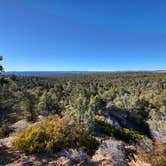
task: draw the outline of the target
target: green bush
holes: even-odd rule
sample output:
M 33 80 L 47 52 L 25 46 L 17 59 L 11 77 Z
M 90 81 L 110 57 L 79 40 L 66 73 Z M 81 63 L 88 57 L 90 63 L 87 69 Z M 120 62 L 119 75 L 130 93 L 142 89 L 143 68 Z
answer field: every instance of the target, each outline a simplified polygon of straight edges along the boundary
M 145 137 L 136 131 L 125 128 L 124 128 L 120 130 L 120 132 L 119 136 L 122 138 L 124 138 L 122 139 L 128 142 L 132 141 L 135 142 L 136 142 L 144 138 Z
M 104 119 L 102 117 L 96 116 L 96 118 L 95 118 L 97 123 L 99 126 L 100 130 L 104 133 L 109 136 L 116 137 L 114 138 L 120 139 L 126 142 L 136 142 L 142 139 L 143 139 L 143 135 L 140 134 L 136 131 L 125 128 L 120 129 L 116 129 L 112 127 L 111 126 L 111 125 L 104 121 Z
M 59 151 L 63 149 L 74 148 L 84 150 L 92 150 L 97 147 L 97 141 L 84 129 L 79 124 L 75 124 L 70 121 L 69 119 L 64 117 L 65 118 L 57 118 L 53 119 L 53 118 L 47 120 L 43 120 L 31 126 L 19 135 L 13 143 L 13 145 L 17 150 L 28 153 L 34 153 L 51 152 L 55 152 Z
M 99 130 L 100 130 L 105 134 L 109 136 L 114 136 L 115 134 L 115 129 L 110 126 L 110 124 L 109 124 L 106 122 L 105 122 L 103 117 L 101 116 L 95 116 L 95 120 L 98 125 Z

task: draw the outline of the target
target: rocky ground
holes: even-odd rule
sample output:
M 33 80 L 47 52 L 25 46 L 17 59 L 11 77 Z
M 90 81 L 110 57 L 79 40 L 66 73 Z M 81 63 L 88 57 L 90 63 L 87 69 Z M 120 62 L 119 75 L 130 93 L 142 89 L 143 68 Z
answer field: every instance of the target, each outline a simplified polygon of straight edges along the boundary
M 102 142 L 96 151 L 92 156 L 86 155 L 88 154 L 72 149 L 67 150 L 69 151 L 64 151 L 57 154 L 51 155 L 52 154 L 32 155 L 27 155 L 19 152 L 12 149 L 11 145 L 12 139 L 14 139 L 13 135 L 12 137 L 7 138 L 3 139 L 0 140 L 0 165 L 13 166 L 27 166 L 31 165 L 38 166 L 42 166 L 46 165 L 51 166 L 128 166 L 126 165 L 133 166 L 148 166 L 151 164 L 146 163 L 137 157 L 136 152 L 136 148 L 133 146 L 126 145 L 124 142 L 115 140 L 113 138 L 109 138 L 105 140 L 102 141 Z
M 149 139 L 144 140 L 138 145 L 131 145 L 119 140 L 115 140 L 114 138 L 110 137 L 97 137 L 100 143 L 98 149 L 91 156 L 84 152 L 80 152 L 74 149 L 70 149 L 66 151 L 63 151 L 57 154 L 51 154 L 33 155 L 29 155 L 15 151 L 12 147 L 12 142 L 18 134 L 31 124 L 27 123 L 24 119 L 11 126 L 13 130 L 13 132 L 10 136 L 6 138 L 0 139 L 0 165 L 13 166 L 50 166 L 106 166 L 148 166 L 152 165 L 143 161 L 139 154 L 143 150 L 144 153 L 149 153 L 152 149 L 152 141 Z M 113 122 L 109 120 L 111 124 Z M 117 120 L 116 123 L 117 125 Z

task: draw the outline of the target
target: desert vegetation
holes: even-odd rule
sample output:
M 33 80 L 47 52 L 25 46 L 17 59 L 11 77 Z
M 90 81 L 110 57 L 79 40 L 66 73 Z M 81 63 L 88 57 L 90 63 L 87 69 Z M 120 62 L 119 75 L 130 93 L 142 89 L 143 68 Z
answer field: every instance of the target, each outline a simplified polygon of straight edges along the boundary
M 0 134 L 1 140 L 12 135 L 16 130 L 10 126 L 22 120 L 26 120 L 30 125 L 22 131 L 17 133 L 12 143 L 12 149 L 20 151 L 22 153 L 34 154 L 39 153 L 58 153 L 64 150 L 75 149 L 91 155 L 97 150 L 105 139 L 110 139 L 121 141 L 126 145 L 131 145 L 135 147 L 137 151 L 133 154 L 142 160 L 152 165 L 165 165 L 165 143 L 166 138 L 165 134 L 166 128 L 166 74 L 154 72 L 137 72 L 109 73 L 101 73 L 77 74 L 53 76 L 17 76 L 13 75 L 7 76 L 0 76 Z M 147 150 L 146 146 L 151 147 L 150 151 Z

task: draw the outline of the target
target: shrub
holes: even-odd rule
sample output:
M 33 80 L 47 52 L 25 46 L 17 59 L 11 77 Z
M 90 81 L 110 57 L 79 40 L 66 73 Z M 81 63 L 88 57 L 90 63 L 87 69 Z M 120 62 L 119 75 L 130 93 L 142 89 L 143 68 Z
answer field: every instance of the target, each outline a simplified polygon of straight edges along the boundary
M 161 155 L 156 155 L 158 156 L 153 156 L 152 155 L 153 159 L 152 163 L 157 166 L 166 166 L 166 160 L 165 156 Z
M 100 116 L 95 116 L 95 120 L 98 125 L 99 130 L 100 130 L 105 134 L 109 136 L 114 136 L 115 131 L 116 130 L 109 125 L 111 124 L 108 124 L 108 123 L 104 121 L 104 117 Z
M 126 141 L 129 142 L 131 141 L 136 142 L 142 139 L 143 139 L 144 136 L 140 134 L 136 131 L 125 128 L 123 128 L 122 130 L 121 128 L 120 135 L 118 135 Z
M 51 152 L 55 152 L 59 151 L 63 149 L 74 148 L 84 150 L 92 150 L 97 147 L 97 142 L 81 125 L 77 124 L 71 122 L 70 119 L 65 117 L 61 118 L 56 117 L 55 119 L 53 118 L 45 120 L 40 121 L 33 125 L 32 125 L 19 135 L 13 143 L 13 146 L 18 150 L 28 153 L 34 153 Z
M 163 144 L 162 145 L 160 141 L 156 140 L 155 141 L 153 144 L 153 148 L 150 153 L 141 153 L 140 155 L 143 160 L 149 163 L 150 163 L 155 166 L 166 166 L 166 157 L 165 159 L 166 153 L 166 148 Z
M 142 139 L 143 139 L 143 135 L 140 134 L 136 131 L 125 128 L 120 129 L 116 129 L 112 127 L 111 126 L 111 125 L 104 121 L 104 119 L 102 117 L 96 116 L 96 121 L 99 126 L 100 130 L 107 135 L 110 136 L 120 139 L 126 142 L 136 142 Z

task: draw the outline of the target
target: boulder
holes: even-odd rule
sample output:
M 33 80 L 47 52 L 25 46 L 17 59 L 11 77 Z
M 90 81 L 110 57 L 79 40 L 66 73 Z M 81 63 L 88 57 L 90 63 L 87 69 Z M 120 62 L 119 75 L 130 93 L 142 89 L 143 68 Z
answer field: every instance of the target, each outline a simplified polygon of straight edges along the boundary
M 31 123 L 24 119 L 22 120 L 21 120 L 17 122 L 12 125 L 11 126 L 11 127 L 13 131 L 12 135 L 17 135 L 21 132 L 24 131 L 28 126 L 29 128 L 29 126 Z

